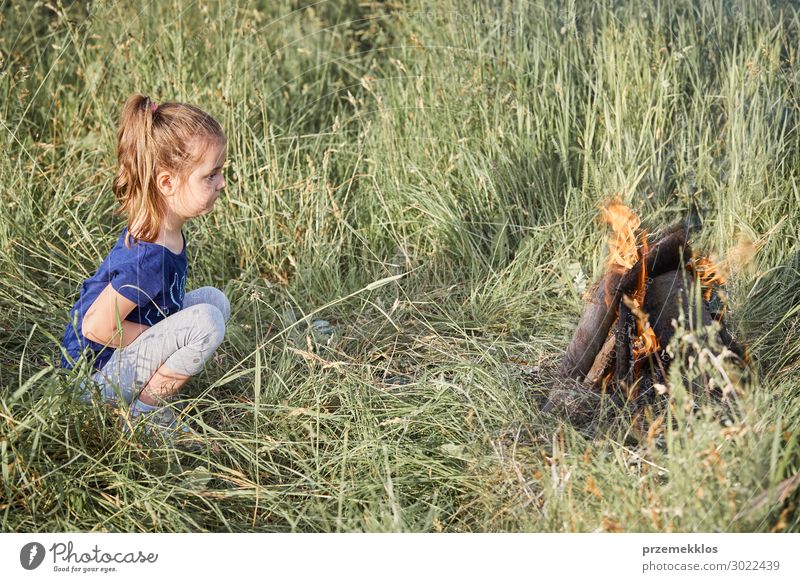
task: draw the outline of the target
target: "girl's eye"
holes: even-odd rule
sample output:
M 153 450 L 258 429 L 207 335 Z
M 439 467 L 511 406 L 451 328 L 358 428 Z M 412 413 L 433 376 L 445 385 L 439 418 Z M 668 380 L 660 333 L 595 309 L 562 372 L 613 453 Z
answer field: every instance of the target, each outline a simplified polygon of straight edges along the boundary
M 209 180 L 212 180 L 217 174 L 215 173 L 210 175 L 206 178 Z

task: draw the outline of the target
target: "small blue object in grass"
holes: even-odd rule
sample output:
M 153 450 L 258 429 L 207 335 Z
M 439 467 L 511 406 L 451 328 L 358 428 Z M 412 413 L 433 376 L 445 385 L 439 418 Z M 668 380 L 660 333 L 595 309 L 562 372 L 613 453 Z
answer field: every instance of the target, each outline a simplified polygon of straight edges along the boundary
M 321 334 L 326 336 L 330 336 L 334 333 L 335 329 L 333 325 L 329 321 L 322 319 L 316 319 L 311 322 L 311 327 L 313 331 Z

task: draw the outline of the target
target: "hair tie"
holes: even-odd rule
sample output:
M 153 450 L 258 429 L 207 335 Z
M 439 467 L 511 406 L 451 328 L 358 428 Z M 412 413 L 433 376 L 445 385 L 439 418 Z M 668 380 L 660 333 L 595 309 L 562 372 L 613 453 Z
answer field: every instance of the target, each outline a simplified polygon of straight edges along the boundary
M 149 106 L 152 113 L 155 113 L 158 107 L 158 104 L 155 102 L 150 102 Z

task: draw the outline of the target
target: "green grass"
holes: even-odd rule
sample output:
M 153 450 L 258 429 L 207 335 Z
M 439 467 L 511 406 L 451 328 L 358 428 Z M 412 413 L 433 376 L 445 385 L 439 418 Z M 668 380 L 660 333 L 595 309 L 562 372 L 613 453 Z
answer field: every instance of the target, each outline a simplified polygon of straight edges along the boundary
M 0 531 L 799 531 L 798 491 L 779 499 L 775 487 L 800 469 L 800 243 L 798 111 L 800 13 L 786 1 L 588 2 L 412 3 L 340 2 L 264 2 L 265 7 L 197 2 L 3 3 L 0 9 L 0 197 L 0 411 Z M 209 447 L 194 453 L 126 438 L 105 408 L 80 406 L 72 393 L 86 372 L 54 369 L 64 325 L 83 279 L 92 275 L 121 228 L 110 189 L 115 162 L 115 118 L 130 92 L 198 104 L 221 120 L 229 139 L 228 188 L 211 215 L 188 224 L 189 289 L 212 284 L 226 291 L 234 308 L 226 339 L 207 368 L 186 386 L 192 420 L 209 434 Z M 579 268 L 591 282 L 602 273 L 605 234 L 596 217 L 599 205 L 615 193 L 636 209 L 651 230 L 698 210 L 703 223 L 693 246 L 721 257 L 743 236 L 760 243 L 760 251 L 728 284 L 732 326 L 751 348 L 753 373 L 736 402 L 721 408 L 686 387 L 721 377 L 701 359 L 674 374 L 673 391 L 646 434 L 613 409 L 582 426 L 566 410 L 542 410 L 555 367 L 581 312 L 582 298 L 573 281 Z M 296 319 L 324 317 L 337 327 L 332 339 L 312 335 Z M 524 365 L 542 367 L 538 377 L 526 373 Z

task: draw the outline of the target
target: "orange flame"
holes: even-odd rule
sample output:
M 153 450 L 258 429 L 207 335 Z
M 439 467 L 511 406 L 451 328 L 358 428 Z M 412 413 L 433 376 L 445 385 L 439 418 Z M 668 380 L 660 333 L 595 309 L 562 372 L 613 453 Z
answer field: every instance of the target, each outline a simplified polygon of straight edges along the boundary
M 610 227 L 608 268 L 619 273 L 630 270 L 648 251 L 646 232 L 637 233 L 641 223 L 639 216 L 616 197 L 606 204 L 602 211 L 602 218 Z M 636 318 L 636 338 L 632 345 L 634 359 L 639 359 L 655 352 L 660 348 L 656 335 L 650 326 L 647 314 L 640 308 L 644 301 L 647 277 L 646 263 L 642 261 L 636 288 L 631 297 L 626 295 L 622 298 Z
M 601 211 L 603 220 L 610 226 L 612 232 L 609 241 L 609 249 L 608 268 L 616 272 L 621 272 L 632 268 L 639 257 L 636 239 L 636 232 L 640 224 L 640 220 L 636 213 L 622 203 L 619 199 L 615 198 L 608 203 Z
M 637 329 L 639 336 L 633 345 L 633 351 L 634 359 L 639 359 L 656 352 L 661 347 L 653 330 L 650 326 L 649 321 L 644 323 L 643 328 L 640 321 L 637 318 Z
M 637 338 L 633 341 L 632 350 L 635 361 L 656 352 L 660 347 L 658 340 L 649 322 L 648 315 L 641 309 L 639 301 L 624 294 L 622 299 L 626 306 L 628 306 L 635 317 L 637 329 Z
M 707 301 L 711 300 L 712 288 L 715 285 L 723 285 L 727 280 L 727 276 L 723 273 L 724 267 L 720 267 L 709 259 L 704 257 L 696 257 L 692 259 L 692 266 L 700 282 L 705 300 Z

